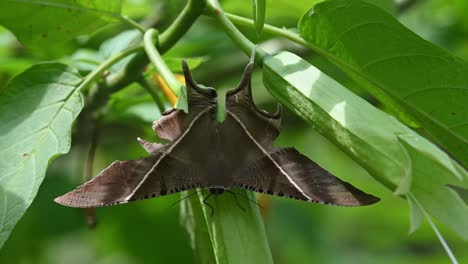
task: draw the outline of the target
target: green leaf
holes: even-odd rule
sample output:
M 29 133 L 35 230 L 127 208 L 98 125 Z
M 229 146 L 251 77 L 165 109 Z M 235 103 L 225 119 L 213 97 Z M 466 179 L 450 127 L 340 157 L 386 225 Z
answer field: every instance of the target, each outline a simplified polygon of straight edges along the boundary
M 142 36 L 141 32 L 135 29 L 130 30 L 126 30 L 107 40 L 102 43 L 99 48 L 99 53 L 102 57 L 106 59 L 111 57 L 123 51 L 128 48 L 133 44 L 132 42 L 140 36 Z M 134 54 L 128 56 L 112 66 L 109 70 L 113 73 L 123 69 L 134 56 Z
M 399 195 L 412 194 L 429 214 L 446 224 L 464 238 L 468 240 L 468 207 L 457 193 L 445 185 L 449 184 L 466 188 L 468 184 L 468 173 L 445 153 L 421 136 L 389 115 L 377 109 L 363 99 L 357 96 L 307 62 L 292 53 L 283 52 L 265 60 L 263 70 L 264 84 L 273 96 L 299 116 L 311 124 L 322 134 L 332 141 L 364 168 L 377 180 Z
M 203 256 L 203 258 L 212 260 L 202 263 L 273 263 L 272 257 L 268 243 L 263 222 L 257 205 L 251 201 L 255 201 L 255 197 L 253 193 L 242 190 L 234 190 L 232 194 L 227 192 L 218 196 L 213 196 L 205 202 L 213 206 L 213 212 L 204 202 L 205 197 L 201 191 L 189 199 L 185 199 L 181 208 L 182 212 L 181 216 L 184 222 L 188 224 L 187 227 L 196 255 Z M 209 244 L 201 245 L 194 243 L 202 241 Z M 210 251 L 209 245 L 212 246 Z
M 424 40 L 403 26 L 391 15 L 370 4 L 359 1 L 335 0 L 321 3 L 304 15 L 299 23 L 300 35 L 309 42 L 311 48 L 336 64 L 389 108 L 395 114 L 407 123 L 416 126 L 421 125 L 440 144 L 464 165 L 468 165 L 468 112 L 465 107 L 468 97 L 468 66 L 467 62 Z
M 110 123 L 123 123 L 131 125 L 142 125 L 145 127 L 160 117 L 161 113 L 160 111 L 154 102 L 152 97 L 143 89 L 140 86 L 136 85 L 131 85 L 111 95 L 102 121 Z
M 180 109 L 184 111 L 186 113 L 188 113 L 189 110 L 187 98 L 187 91 L 185 87 L 186 86 L 180 86 L 179 91 L 179 92 L 175 106 L 176 109 Z
M 410 201 L 410 206 L 413 206 L 415 210 L 418 210 L 418 214 L 423 214 L 417 217 L 424 216 L 426 220 L 427 220 L 440 242 L 450 259 L 452 263 L 457 264 L 459 263 L 446 241 L 440 232 L 437 227 L 433 222 L 431 218 L 427 213 L 423 207 L 419 202 L 413 195 L 409 194 L 407 197 Z
M 190 239 L 192 249 L 199 263 L 216 263 L 213 247 L 204 215 L 201 204 L 197 196 L 182 200 L 180 208 L 180 222 L 186 229 Z M 181 195 L 182 198 L 191 195 L 195 195 L 193 190 L 192 192 L 184 191 Z
M 424 218 L 424 214 L 418 205 L 417 202 L 413 200 L 411 196 L 406 196 L 410 212 L 410 225 L 409 234 L 410 234 L 414 232 L 421 226 L 423 218 Z
M 393 0 L 361 0 L 363 1 L 374 5 L 384 10 L 393 15 L 397 14 L 396 13 L 396 2 Z
M 21 43 L 30 48 L 37 49 L 60 44 L 80 35 L 89 34 L 109 23 L 117 21 L 120 19 L 121 0 L 97 0 L 93 1 L 83 0 L 34 0 L 30 1 L 18 0 L 4 0 L 0 2 L 0 23 L 6 27 L 14 33 Z
M 446 186 L 457 192 L 462 199 L 464 200 L 465 204 L 468 204 L 468 189 L 456 186 L 450 185 L 448 185 Z
M 84 72 L 89 72 L 95 69 L 107 59 L 120 53 L 128 48 L 133 44 L 132 42 L 142 34 L 137 30 L 127 30 L 121 32 L 115 36 L 102 42 L 98 50 L 82 49 L 77 50 L 66 63 Z M 113 65 L 108 70 L 111 74 L 123 69 L 134 56 L 134 53 L 122 59 Z
M 88 49 L 79 49 L 67 60 L 65 62 L 66 64 L 71 66 L 81 71 L 86 72 L 90 72 L 98 67 L 98 66 L 106 59 L 102 57 L 100 53 L 94 50 Z
M 77 88 L 82 80 L 76 71 L 64 65 L 55 63 L 45 63 L 43 64 L 35 65 L 13 79 L 0 96 L 0 150 L 0 247 L 4 244 L 15 225 L 32 202 L 45 175 L 48 164 L 56 157 L 61 154 L 67 153 L 70 147 L 72 123 L 83 107 L 83 99 Z
M 255 23 L 256 27 L 257 38 L 258 37 L 260 37 L 262 33 L 265 21 L 265 19 L 266 5 L 265 0 L 252 0 L 253 14 L 253 19 Z

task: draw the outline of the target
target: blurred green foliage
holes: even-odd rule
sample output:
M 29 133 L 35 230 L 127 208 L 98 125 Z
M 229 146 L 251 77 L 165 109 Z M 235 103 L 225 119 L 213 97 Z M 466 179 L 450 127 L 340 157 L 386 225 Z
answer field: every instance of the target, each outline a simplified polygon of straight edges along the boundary
M 344 180 L 383 199 L 380 203 L 370 207 L 352 208 L 326 206 L 263 196 L 259 199 L 264 203 L 264 218 L 275 263 L 447 263 L 448 259 L 439 242 L 427 223 L 408 237 L 409 217 L 406 201 L 395 196 L 375 181 L 351 159 L 295 116 L 286 112 L 281 136 L 276 143 L 281 146 L 293 146 Z M 35 200 L 25 216 L 20 220 L 0 253 L 0 263 L 38 264 L 75 263 L 195 263 L 187 232 L 180 224 L 178 206 L 169 206 L 180 197 L 175 195 L 117 206 L 96 209 L 98 224 L 95 230 L 87 229 L 85 211 L 59 206 L 52 199 L 82 183 L 86 145 L 76 132 L 71 153 L 55 160 L 50 168 Z M 194 77 L 199 83 L 221 89 L 232 88 L 238 82 L 247 59 L 211 19 L 202 17 L 179 43 L 164 56 L 171 57 L 203 57 L 208 59 L 194 71 Z M 137 143 L 136 138 L 154 139 L 149 120 L 158 116 L 157 109 L 148 105 L 151 100 L 138 85 L 121 90 L 122 99 L 130 93 L 138 103 L 125 110 L 116 94 L 108 110 L 115 114 L 102 129 L 94 169 L 95 174 L 115 160 L 134 159 L 146 155 Z M 465 13 L 468 7 L 465 0 L 422 0 L 396 15 L 406 26 L 427 39 L 450 50 L 463 58 L 468 59 L 468 19 Z M 59 50 L 30 51 L 23 48 L 7 30 L 0 28 L 0 92 L 10 78 L 38 61 L 54 58 L 70 62 L 73 50 L 80 49 L 98 52 L 101 44 L 128 26 L 120 24 L 114 24 L 91 35 L 72 40 Z M 182 1 L 125 0 L 122 13 L 138 21 L 144 19 L 150 10 L 158 10 L 155 14 L 158 28 L 164 29 L 179 12 Z M 266 22 L 278 26 L 295 27 L 298 20 L 316 1 L 267 0 Z M 349 81 L 337 68 L 306 50 L 279 40 L 269 40 L 267 47 L 272 50 L 291 50 L 310 60 L 323 71 L 347 86 Z M 438 225 L 461 264 L 468 263 L 468 244 L 443 226 Z M 260 75 L 257 71 L 253 80 L 254 98 L 264 109 L 275 109 L 275 103 L 263 86 Z M 253 16 L 250 1 L 221 0 L 225 11 L 249 17 Z M 372 98 L 356 86 L 355 91 L 372 102 Z M 129 122 L 134 116 L 137 122 Z

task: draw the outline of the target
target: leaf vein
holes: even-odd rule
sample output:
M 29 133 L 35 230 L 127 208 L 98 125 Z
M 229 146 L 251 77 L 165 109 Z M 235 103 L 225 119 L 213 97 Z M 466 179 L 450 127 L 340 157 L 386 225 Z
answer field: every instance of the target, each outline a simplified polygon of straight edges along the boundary
M 402 58 L 421 57 L 425 57 L 438 59 L 442 60 L 448 64 L 448 60 L 442 56 L 439 56 L 421 53 L 412 53 L 410 54 L 399 54 L 388 56 L 378 58 L 369 62 L 368 62 L 362 66 L 361 67 L 362 70 L 365 70 L 370 67 L 383 62 L 387 62 L 390 60 L 398 59 Z
M 381 24 L 385 24 L 381 21 L 369 21 L 371 22 L 366 22 L 358 24 L 355 25 L 339 33 L 336 37 L 334 41 L 329 44 L 327 49 L 331 49 L 336 43 L 342 39 L 342 37 L 353 31 L 354 31 L 359 28 L 370 25 Z

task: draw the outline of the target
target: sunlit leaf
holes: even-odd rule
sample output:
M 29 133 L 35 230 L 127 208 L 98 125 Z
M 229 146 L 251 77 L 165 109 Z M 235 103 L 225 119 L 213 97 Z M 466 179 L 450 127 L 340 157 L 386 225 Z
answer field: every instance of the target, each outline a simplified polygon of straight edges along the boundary
M 71 124 L 83 107 L 83 101 L 80 92 L 76 89 L 81 80 L 76 71 L 62 64 L 47 63 L 33 66 L 12 80 L 0 96 L 0 150 L 0 246 L 3 245 L 15 225 L 32 202 L 45 175 L 46 169 L 53 158 L 68 152 L 71 142 Z
M 465 108 L 468 97 L 468 63 L 444 50 L 424 40 L 403 26 L 392 16 L 373 5 L 359 1 L 334 0 L 320 3 L 302 17 L 299 26 L 301 36 L 310 43 L 310 47 L 340 67 L 389 108 L 395 114 L 407 123 L 416 126 L 421 126 L 440 144 L 463 164 L 468 165 L 468 113 Z
M 450 157 L 427 140 L 389 115 L 377 109 L 351 92 L 307 62 L 292 53 L 284 52 L 265 60 L 263 71 L 264 84 L 273 96 L 299 116 L 311 124 L 322 134 L 336 144 L 372 175 L 377 180 L 399 195 L 412 194 L 430 215 L 438 219 L 454 230 L 464 238 L 468 240 L 468 207 L 457 193 L 447 187 L 447 184 L 464 187 L 468 186 L 468 173 L 455 162 Z

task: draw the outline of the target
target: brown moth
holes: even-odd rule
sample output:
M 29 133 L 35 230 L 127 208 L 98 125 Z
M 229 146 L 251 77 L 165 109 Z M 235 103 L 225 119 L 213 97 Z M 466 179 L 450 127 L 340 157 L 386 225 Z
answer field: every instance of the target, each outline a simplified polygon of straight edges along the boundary
M 166 195 L 196 188 L 208 188 L 211 194 L 218 195 L 231 188 L 240 188 L 257 192 L 331 205 L 360 206 L 376 203 L 379 199 L 363 192 L 337 178 L 293 148 L 275 148 L 273 142 L 280 132 L 281 108 L 274 114 L 258 109 L 253 102 L 251 91 L 251 77 L 254 65 L 252 61 L 248 64 L 238 87 L 226 93 L 226 119 L 221 123 L 216 121 L 217 101 L 217 92 L 212 88 L 202 88 L 193 80 L 187 64 L 183 61 L 182 65 L 186 81 L 187 95 L 189 110 L 188 114 L 176 109 L 165 111 L 161 117 L 153 123 L 153 129 L 160 138 L 168 140 L 168 144 L 152 143 L 138 139 L 143 148 L 151 155 L 137 160 L 119 161 L 114 162 L 93 179 L 72 191 L 54 200 L 65 206 L 85 208 L 105 206 Z

